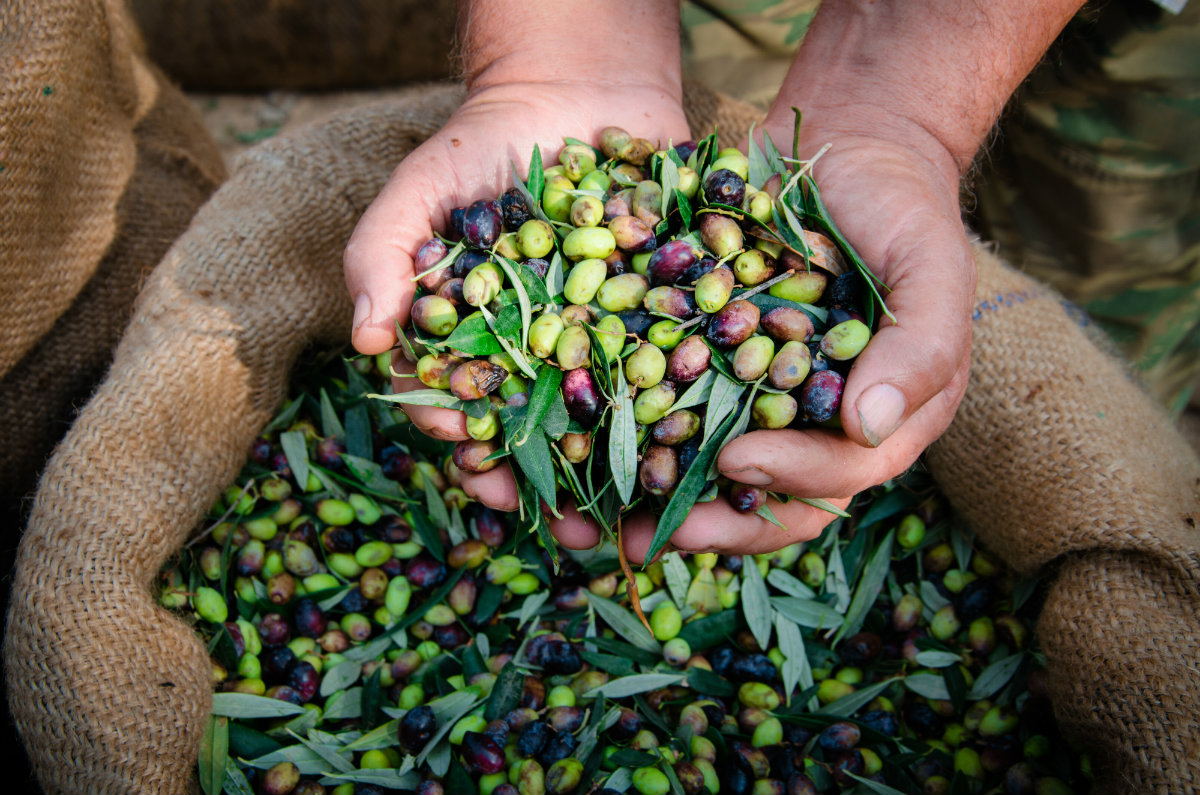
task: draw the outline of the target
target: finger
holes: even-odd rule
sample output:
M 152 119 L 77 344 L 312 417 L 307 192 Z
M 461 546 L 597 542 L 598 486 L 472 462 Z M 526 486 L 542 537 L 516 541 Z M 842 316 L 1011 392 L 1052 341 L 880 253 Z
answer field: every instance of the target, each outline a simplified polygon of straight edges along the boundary
M 729 479 L 800 497 L 826 498 L 832 495 L 853 495 L 904 472 L 948 426 L 966 387 L 969 369 L 965 361 L 944 391 L 925 403 L 904 425 L 877 448 L 865 447 L 849 439 L 839 430 L 828 429 L 755 431 L 734 439 L 722 449 L 717 460 L 718 470 Z
M 589 549 L 597 545 L 602 538 L 601 529 L 591 516 L 579 512 L 572 499 L 559 500 L 559 508 L 562 518 L 548 517 L 551 531 L 554 536 L 561 545 L 569 549 Z
M 461 412 L 439 407 L 399 404 L 415 425 L 425 434 L 444 441 L 461 441 L 469 438 L 466 427 L 466 415 Z M 420 390 L 426 388 L 419 379 L 412 377 L 392 377 L 393 392 L 398 393 Z M 394 371 L 401 374 L 415 374 L 416 368 L 397 351 L 392 358 Z
M 886 303 L 897 322 L 882 318 L 879 330 L 855 362 L 845 387 L 840 413 L 844 434 L 859 444 L 877 448 L 933 397 L 945 389 L 969 355 L 971 333 L 970 316 L 975 280 L 975 262 L 957 217 L 918 220 L 908 226 L 931 231 L 908 234 L 889 249 L 893 253 L 883 267 L 891 290 L 886 296 Z
M 517 510 L 519 506 L 519 494 L 511 468 L 507 462 L 503 462 L 494 469 L 484 473 L 462 473 L 462 488 L 467 495 L 494 509 L 509 512 Z
M 441 193 L 430 182 L 430 174 L 440 173 L 437 164 L 442 146 L 439 140 L 432 139 L 408 155 L 395 170 L 383 189 L 360 219 L 343 254 L 344 273 L 348 290 L 355 307 L 351 340 L 358 351 L 373 355 L 388 349 L 396 342 L 395 323 L 407 321 L 413 298 L 413 253 L 433 235 L 433 225 L 444 226 L 446 213 L 436 197 Z

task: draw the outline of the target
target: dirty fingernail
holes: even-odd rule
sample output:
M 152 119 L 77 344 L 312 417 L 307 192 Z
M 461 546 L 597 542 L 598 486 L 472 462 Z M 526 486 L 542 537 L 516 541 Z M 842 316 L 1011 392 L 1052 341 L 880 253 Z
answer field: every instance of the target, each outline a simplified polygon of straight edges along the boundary
M 888 384 L 877 384 L 868 389 L 859 397 L 856 406 L 864 436 L 872 447 L 877 447 L 895 432 L 901 423 L 906 409 L 906 402 L 902 393 L 896 388 Z

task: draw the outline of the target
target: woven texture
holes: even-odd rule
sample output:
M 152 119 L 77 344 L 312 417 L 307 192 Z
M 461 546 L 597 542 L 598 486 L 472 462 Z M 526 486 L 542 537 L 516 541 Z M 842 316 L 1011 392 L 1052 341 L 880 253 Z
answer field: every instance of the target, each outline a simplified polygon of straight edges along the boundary
M 42 785 L 50 792 L 181 792 L 192 788 L 196 749 L 210 702 L 209 663 L 191 631 L 154 605 L 148 586 L 239 467 L 249 444 L 284 396 L 287 373 L 308 344 L 344 345 L 352 314 L 342 279 L 341 252 L 355 222 L 399 159 L 439 126 L 462 98 L 457 87 L 432 87 L 325 121 L 251 150 L 147 280 L 108 375 L 54 456 L 42 480 L 20 553 L 4 654 L 14 714 Z M 1101 785 L 1176 792 L 1193 785 L 1195 696 L 1183 689 L 1195 674 L 1195 540 L 1184 518 L 1193 516 L 1198 465 L 1161 416 L 1054 296 L 981 252 L 980 312 L 976 325 L 976 370 L 962 413 L 930 457 L 948 497 L 969 517 L 982 540 L 1024 573 L 1061 564 L 1043 622 L 1059 717 L 1095 754 Z M 755 113 L 691 85 L 685 98 L 694 131 L 720 125 L 724 144 L 737 141 Z
M 1093 792 L 1197 792 L 1200 780 L 1200 692 L 1195 675 L 1200 658 L 1200 531 L 1200 463 L 1160 408 L 1143 394 L 1123 364 L 1093 345 L 1087 318 L 1053 291 L 1006 267 L 981 250 L 971 381 L 954 423 L 926 456 L 939 485 L 985 543 L 1020 574 L 1044 573 L 1055 562 L 1058 570 L 1039 621 L 1039 634 L 1049 667 L 1055 712 L 1064 731 L 1090 747 L 1098 773 Z
M 143 279 L 225 175 L 222 157 L 187 100 L 144 60 L 120 3 L 32 2 L 21 0 L 0 5 L 0 61 L 7 71 L 0 85 L 0 223 L 5 240 L 0 297 L 0 423 L 6 430 L 6 443 L 0 450 L 0 493 L 7 513 L 15 514 L 17 500 L 32 489 L 44 460 L 106 369 Z
M 189 89 L 224 90 L 322 89 L 373 86 L 391 86 L 406 81 L 448 78 L 455 14 L 454 0 L 129 0 L 153 61 Z

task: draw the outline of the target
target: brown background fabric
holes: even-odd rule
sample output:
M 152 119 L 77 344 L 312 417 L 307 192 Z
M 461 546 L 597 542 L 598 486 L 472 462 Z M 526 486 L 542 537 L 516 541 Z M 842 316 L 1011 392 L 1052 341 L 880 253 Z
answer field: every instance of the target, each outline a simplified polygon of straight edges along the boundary
M 147 41 L 151 58 L 173 78 L 190 89 L 239 90 L 303 88 L 320 89 L 394 85 L 408 81 L 448 78 L 455 17 L 455 0 L 129 0 Z
M 342 282 L 341 251 L 357 219 L 400 158 L 437 128 L 462 98 L 460 88 L 415 89 L 397 101 L 369 106 L 265 143 L 249 152 L 146 281 L 109 372 L 46 468 L 19 555 L 3 656 L 13 712 L 41 784 L 50 792 L 179 792 L 195 789 L 194 764 L 202 723 L 210 704 L 209 666 L 203 648 L 189 629 L 154 604 L 149 587 L 155 575 L 239 468 L 248 445 L 284 395 L 288 371 L 307 346 L 345 343 L 351 308 Z M 1195 664 L 1196 571 L 1196 478 L 1200 465 L 1118 364 L 1098 352 L 1054 295 L 981 253 L 980 316 L 976 324 L 975 372 L 963 411 L 929 458 L 944 490 L 985 542 L 1022 572 L 1058 567 L 1043 626 L 1059 718 L 1096 753 L 1100 790 L 1180 791 L 1194 786 L 1196 695 L 1188 690 Z M 757 113 L 692 85 L 688 90 L 689 124 L 701 132 L 717 121 L 727 144 L 736 142 Z
M 1084 741 L 1098 770 L 1094 792 L 1196 792 L 1200 784 L 1200 691 L 1196 675 L 1200 657 L 1200 463 L 1161 409 L 1136 386 L 1127 366 L 1093 346 L 1086 317 L 1057 294 L 981 253 L 970 386 L 953 424 L 926 456 L 939 485 L 986 545 L 1022 574 L 1057 572 L 1039 622 L 1039 637 L 1047 659 L 1056 716 L 1065 732 Z

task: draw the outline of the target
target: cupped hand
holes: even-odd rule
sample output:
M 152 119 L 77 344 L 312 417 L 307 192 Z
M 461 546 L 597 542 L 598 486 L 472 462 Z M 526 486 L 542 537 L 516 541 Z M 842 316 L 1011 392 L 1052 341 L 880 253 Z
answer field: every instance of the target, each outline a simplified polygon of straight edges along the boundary
M 524 177 L 534 144 L 538 144 L 548 165 L 552 164 L 566 137 L 595 140 L 600 130 L 612 124 L 653 142 L 684 141 L 690 137 L 677 87 L 608 80 L 493 85 L 472 91 L 444 127 L 402 160 L 359 222 L 344 252 L 344 267 L 347 286 L 355 307 L 352 332 L 353 345 L 363 354 L 378 354 L 396 345 L 395 323 L 406 324 L 414 296 L 413 255 L 436 232 L 448 232 L 451 209 L 484 198 L 495 198 L 512 185 L 511 162 Z M 517 507 L 517 489 L 506 464 L 482 475 L 464 475 L 463 486 L 466 493 L 498 509 L 513 510 Z M 468 438 L 462 413 L 434 407 L 404 406 L 414 423 L 429 435 L 454 442 Z M 416 378 L 394 378 L 395 391 L 424 388 Z M 413 368 L 399 356 L 393 356 L 397 371 L 411 373 Z
M 878 331 L 849 374 L 840 410 L 841 429 L 755 430 L 729 443 L 717 457 L 718 470 L 723 477 L 794 497 L 825 499 L 843 508 L 853 495 L 903 473 L 948 426 L 965 392 L 969 367 L 971 315 L 976 277 L 974 261 L 959 211 L 957 171 L 921 146 L 864 135 L 807 130 L 801 140 L 800 156 L 812 156 L 826 141 L 833 145 L 814 166 L 814 175 L 832 217 L 869 267 L 891 289 L 882 293 L 896 323 L 882 317 Z M 740 514 L 720 498 L 694 507 L 667 546 L 690 552 L 712 551 L 731 554 L 757 554 L 816 537 L 835 515 L 798 500 L 767 502 L 786 530 L 754 514 Z M 570 509 L 553 524 L 556 537 L 568 548 L 587 548 L 600 540 L 596 523 Z M 656 518 L 642 511 L 623 520 L 623 543 L 630 560 L 642 561 L 654 536 Z M 792 118 L 767 120 L 766 130 L 780 147 L 792 143 Z

